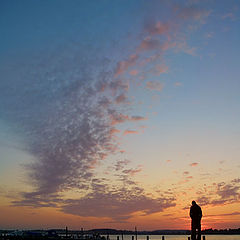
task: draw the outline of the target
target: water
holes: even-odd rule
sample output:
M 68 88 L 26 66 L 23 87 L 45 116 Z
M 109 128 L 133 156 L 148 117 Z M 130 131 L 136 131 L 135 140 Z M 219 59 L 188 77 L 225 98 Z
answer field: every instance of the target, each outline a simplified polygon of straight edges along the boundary
M 240 240 L 240 235 L 204 235 L 206 236 L 206 240 Z M 191 235 L 165 235 L 165 240 L 188 240 L 188 237 Z M 162 240 L 162 235 L 149 235 L 149 240 Z M 145 240 L 147 239 L 147 235 L 138 235 L 138 240 Z M 124 235 L 124 240 L 132 240 L 132 235 Z M 110 235 L 110 240 L 117 240 L 117 237 L 118 235 Z M 119 239 L 121 240 L 121 236 L 119 235 Z

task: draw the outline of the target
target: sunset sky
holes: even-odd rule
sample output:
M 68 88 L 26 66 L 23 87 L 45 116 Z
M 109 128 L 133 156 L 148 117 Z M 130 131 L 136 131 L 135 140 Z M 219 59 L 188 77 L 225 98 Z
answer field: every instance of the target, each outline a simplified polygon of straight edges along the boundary
M 226 0 L 87 0 L 0 0 L 0 222 L 0 229 L 63 228 L 67 226 L 71 229 L 112 228 L 134 230 L 135 225 L 140 230 L 173 229 L 190 229 L 189 207 L 194 199 L 203 209 L 202 228 L 240 228 L 240 222 L 240 28 L 240 0 Z

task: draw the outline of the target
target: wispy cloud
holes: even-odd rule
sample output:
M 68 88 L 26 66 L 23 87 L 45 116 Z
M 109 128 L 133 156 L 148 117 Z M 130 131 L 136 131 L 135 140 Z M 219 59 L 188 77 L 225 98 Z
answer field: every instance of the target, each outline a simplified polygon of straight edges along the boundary
M 110 110 L 109 111 L 110 118 L 111 120 L 111 124 L 114 125 L 128 121 L 139 121 L 144 120 L 147 118 L 140 116 L 133 116 L 125 115 L 116 111 Z
M 139 132 L 135 130 L 125 130 L 124 133 L 124 135 L 133 134 L 138 134 Z
M 175 206 L 174 199 L 164 198 L 159 198 L 153 199 L 147 196 L 142 193 L 142 189 L 137 188 L 133 187 L 129 189 L 122 188 L 120 191 L 114 191 L 108 190 L 102 191 L 97 191 L 84 197 L 80 199 L 72 199 L 66 200 L 63 206 L 62 211 L 66 213 L 71 214 L 82 216 L 104 217 L 108 217 L 113 219 L 116 221 L 120 221 L 129 219 L 133 213 L 140 211 L 146 214 L 150 214 L 158 212 L 162 212 L 164 209 Z
M 138 60 L 139 56 L 136 54 L 131 55 L 128 59 L 127 59 L 123 61 L 120 61 L 117 65 L 117 67 L 115 73 L 115 77 L 116 77 L 122 74 L 128 70 L 128 68 L 135 65 L 137 60 Z
M 146 32 L 147 32 L 151 35 L 161 35 L 165 34 L 164 35 L 168 33 L 169 30 L 170 32 L 170 28 L 169 23 L 166 23 L 159 21 L 152 23 L 146 23 L 145 28 L 144 28 Z
M 151 90 L 162 91 L 164 86 L 163 83 L 159 82 L 148 81 L 146 84 L 146 88 Z
M 194 162 L 188 165 L 192 166 L 190 167 L 194 167 L 198 165 L 200 163 Z
M 202 205 L 214 205 L 212 206 L 223 205 L 232 203 L 236 203 L 240 201 L 240 182 L 235 179 L 232 180 L 232 181 L 228 183 L 222 182 L 216 184 L 216 183 L 213 184 L 205 188 L 203 192 L 199 192 L 200 196 L 197 201 Z

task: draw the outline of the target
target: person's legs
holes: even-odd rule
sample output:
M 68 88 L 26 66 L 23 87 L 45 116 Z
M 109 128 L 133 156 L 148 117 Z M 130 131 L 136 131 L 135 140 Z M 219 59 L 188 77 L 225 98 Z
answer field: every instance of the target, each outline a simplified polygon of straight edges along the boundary
M 201 240 L 201 222 L 199 222 L 197 228 L 198 232 L 197 236 L 197 240 Z
M 196 224 L 193 222 L 192 223 L 191 239 L 193 240 L 196 240 Z

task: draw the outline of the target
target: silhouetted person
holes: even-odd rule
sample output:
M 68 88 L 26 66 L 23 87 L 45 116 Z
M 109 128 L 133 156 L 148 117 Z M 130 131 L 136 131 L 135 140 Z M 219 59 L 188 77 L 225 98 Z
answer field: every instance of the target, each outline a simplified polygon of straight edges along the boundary
M 196 230 L 198 230 L 198 233 L 197 240 L 201 240 L 201 224 L 202 212 L 201 207 L 197 205 L 195 201 L 192 201 L 192 205 L 190 209 L 190 216 L 192 220 L 191 226 L 192 230 L 192 232 L 191 236 L 192 240 L 196 240 Z

